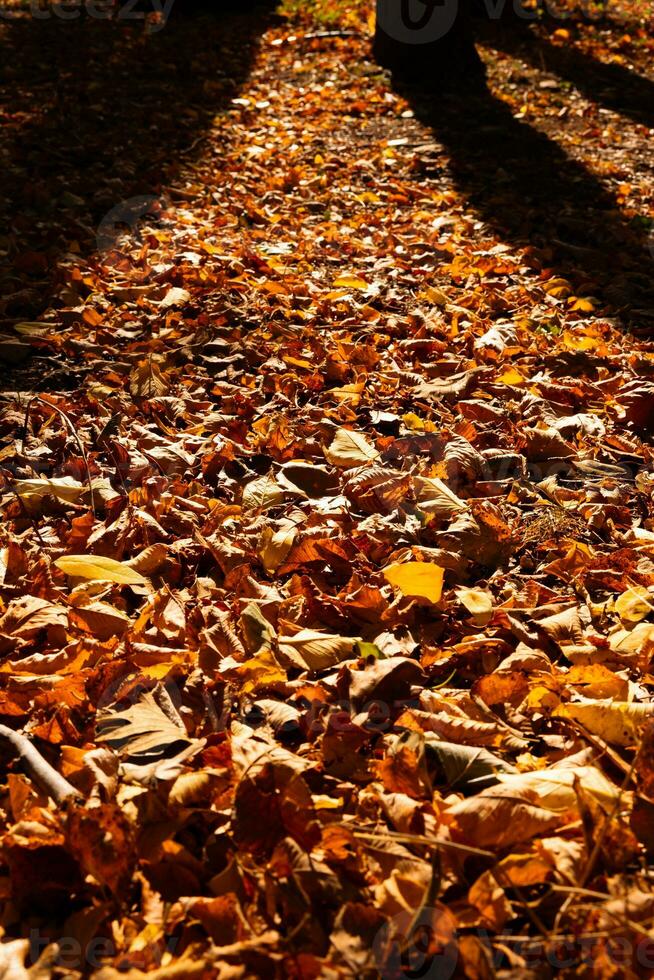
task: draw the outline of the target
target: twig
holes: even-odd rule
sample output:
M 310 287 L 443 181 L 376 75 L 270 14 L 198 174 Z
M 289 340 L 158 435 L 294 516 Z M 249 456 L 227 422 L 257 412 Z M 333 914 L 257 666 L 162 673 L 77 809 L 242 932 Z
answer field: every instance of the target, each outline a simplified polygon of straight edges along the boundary
M 580 722 L 575 719 L 564 719 L 569 723 L 571 728 L 577 728 L 586 741 L 595 749 L 611 761 L 616 768 L 621 772 L 623 776 L 636 785 L 636 778 L 634 772 L 634 766 L 628 763 L 602 739 L 594 735 Z
M 65 412 L 60 408 L 47 400 L 39 396 L 35 396 L 34 400 L 41 402 L 44 405 L 54 410 L 64 421 L 66 425 L 76 442 L 85 466 L 87 480 L 90 496 L 90 506 L 94 519 L 96 516 L 93 495 L 93 486 L 87 454 L 75 427 Z M 26 414 L 26 432 L 27 430 L 27 416 L 31 403 L 29 402 Z
M 321 31 L 315 31 L 301 35 L 301 39 L 314 39 L 350 37 L 363 37 L 362 33 L 357 31 L 339 30 L 325 30 Z
M 617 812 L 622 802 L 622 796 L 632 778 L 632 774 L 635 767 L 635 759 L 620 786 L 618 795 L 609 811 L 604 814 L 604 822 L 579 878 L 579 883 L 573 891 L 572 888 L 558 911 L 553 926 L 553 931 L 560 931 L 560 925 L 574 903 L 576 896 L 584 887 L 589 879 L 603 846 L 605 837 L 611 821 Z
M 490 851 L 444 839 L 427 837 L 423 835 L 402 833 L 393 831 L 373 832 L 353 830 L 353 835 L 360 838 L 386 840 L 390 838 L 403 842 L 448 848 L 483 857 L 496 859 L 497 855 Z M 347 829 L 351 829 L 347 822 L 340 825 Z
M 543 941 L 542 937 L 536 937 L 528 935 L 516 934 L 498 934 L 493 937 L 495 942 L 501 942 L 509 944 L 514 943 L 522 945 L 533 946 L 543 945 Z M 579 937 L 578 934 L 570 933 L 565 934 L 549 935 L 548 942 L 552 943 L 571 942 L 578 941 Z M 604 929 L 590 932 L 584 931 L 583 935 L 584 939 L 593 938 L 600 938 L 608 936 L 608 930 Z
M 0 736 L 8 741 L 16 754 L 20 759 L 28 773 L 38 784 L 56 803 L 60 804 L 73 797 L 80 797 L 78 791 L 44 759 L 29 739 L 24 735 L 0 723 Z

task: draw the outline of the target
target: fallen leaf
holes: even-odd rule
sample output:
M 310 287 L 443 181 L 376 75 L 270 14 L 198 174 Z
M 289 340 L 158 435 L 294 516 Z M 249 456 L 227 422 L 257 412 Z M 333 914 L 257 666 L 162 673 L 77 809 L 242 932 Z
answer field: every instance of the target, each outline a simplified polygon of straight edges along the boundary
M 593 734 L 598 736 L 610 744 L 625 746 L 638 744 L 640 728 L 654 715 L 654 704 L 629 703 L 606 700 L 595 700 L 586 699 L 562 705 L 553 712 L 554 717 L 574 720 L 579 722 Z
M 430 603 L 435 603 L 440 600 L 442 593 L 444 570 L 438 565 L 428 562 L 408 562 L 394 564 L 386 567 L 383 571 L 384 577 L 404 595 L 411 598 L 415 597 L 427 599 Z
M 146 585 L 148 580 L 135 569 L 123 562 L 97 555 L 68 555 L 58 559 L 53 563 L 64 573 L 74 578 L 107 581 L 128 585 Z
M 334 281 L 333 286 L 339 288 L 358 289 L 362 290 L 368 288 L 368 283 L 360 277 L 350 274 L 344 274 L 337 277 Z
M 339 428 L 330 446 L 323 451 L 328 462 L 335 466 L 345 469 L 372 462 L 379 458 L 379 454 L 367 437 L 362 433 L 347 429 Z
M 303 629 L 292 636 L 279 637 L 279 656 L 290 665 L 314 672 L 326 669 L 354 656 L 357 644 L 361 638 L 329 635 L 310 629 Z

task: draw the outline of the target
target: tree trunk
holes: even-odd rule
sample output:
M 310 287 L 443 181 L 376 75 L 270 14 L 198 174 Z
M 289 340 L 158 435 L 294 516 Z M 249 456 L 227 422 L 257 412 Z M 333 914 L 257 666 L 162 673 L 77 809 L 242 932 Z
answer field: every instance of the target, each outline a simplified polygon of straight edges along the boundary
M 376 13 L 377 17 L 373 51 L 376 60 L 399 78 L 431 88 L 440 89 L 450 84 L 459 85 L 467 80 L 477 82 L 484 77 L 484 67 L 475 48 L 468 17 L 467 0 L 377 0 Z

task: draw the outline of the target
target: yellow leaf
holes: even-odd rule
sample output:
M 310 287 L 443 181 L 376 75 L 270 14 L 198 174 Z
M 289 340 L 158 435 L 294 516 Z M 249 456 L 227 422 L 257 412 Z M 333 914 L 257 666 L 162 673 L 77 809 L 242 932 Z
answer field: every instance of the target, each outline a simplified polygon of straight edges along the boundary
M 54 563 L 59 569 L 69 576 L 91 580 L 111 581 L 119 584 L 134 585 L 143 585 L 148 583 L 146 578 L 128 565 L 106 557 L 91 555 L 68 555 L 57 559 Z
M 563 299 L 567 298 L 573 294 L 572 288 L 569 282 L 562 278 L 554 278 L 549 281 L 545 287 L 546 292 L 558 299 Z
M 610 698 L 620 702 L 629 696 L 629 682 L 625 679 L 617 676 L 603 664 L 596 663 L 592 664 L 574 666 L 562 676 L 566 684 L 576 688 L 582 694 L 591 698 Z
M 618 614 L 625 625 L 638 623 L 654 610 L 654 597 L 649 593 L 648 589 L 642 586 L 638 586 L 629 589 L 618 597 L 615 603 L 615 610 Z
M 438 602 L 442 594 L 444 571 L 442 567 L 430 562 L 410 562 L 406 563 L 397 563 L 389 566 L 383 570 L 384 575 L 391 585 L 396 586 L 406 597 L 414 597 L 425 598 L 434 603 Z
M 654 715 L 654 703 L 638 704 L 608 700 L 585 700 L 562 705 L 553 712 L 553 716 L 578 721 L 592 734 L 597 735 L 608 743 L 623 746 L 633 746 L 638 740 L 638 728 Z
M 521 704 L 519 710 L 524 713 L 531 711 L 538 710 L 551 711 L 559 705 L 560 700 L 557 694 L 544 684 L 538 684 L 531 689 Z
M 345 637 L 334 634 L 326 634 L 310 629 L 302 629 L 293 636 L 279 637 L 279 653 L 281 659 L 303 670 L 318 671 L 332 667 L 343 661 L 354 657 L 356 644 L 360 637 Z
M 245 695 L 249 695 L 264 687 L 268 688 L 277 685 L 286 683 L 287 679 L 286 672 L 280 668 L 271 650 L 262 646 L 255 656 L 246 661 L 235 670 L 242 682 L 241 689 Z
M 510 368 L 497 378 L 497 383 L 508 385 L 524 385 L 526 381 L 525 377 L 520 372 L 513 368 Z
M 342 402 L 348 402 L 353 405 L 358 405 L 361 400 L 361 395 L 365 388 L 365 383 L 361 382 L 357 382 L 336 388 L 330 389 L 330 395 Z
M 443 307 L 450 302 L 449 298 L 439 287 L 429 286 L 421 293 L 421 297 L 423 297 L 435 305 Z
M 594 349 L 597 345 L 597 339 L 586 335 L 582 335 L 571 331 L 565 331 L 563 335 L 563 341 L 567 349 L 584 351 Z
M 571 308 L 573 311 L 577 311 L 590 313 L 594 311 L 595 307 L 594 303 L 591 300 L 583 298 L 577 298 L 571 297 L 570 302 L 572 303 Z
M 288 365 L 298 367 L 305 369 L 311 370 L 316 366 L 309 361 L 303 359 L 297 358 L 287 355 L 284 358 L 284 362 Z
M 369 285 L 364 279 L 355 275 L 345 274 L 336 278 L 333 284 L 335 287 L 339 287 L 351 289 L 367 289 Z
M 413 431 L 422 431 L 433 432 L 436 428 L 435 424 L 429 420 L 421 418 L 414 413 L 408 413 L 402 416 L 402 420 L 407 427 Z
M 174 665 L 175 664 L 171 661 L 149 665 L 140 667 L 140 671 L 143 675 L 156 680 L 162 680 L 170 672 Z
M 70 477 L 61 478 L 41 479 L 29 479 L 16 481 L 13 486 L 15 493 L 22 497 L 42 497 L 46 495 L 53 496 L 67 503 L 77 502 L 81 496 L 89 491 L 89 486 Z
M 314 808 L 321 810 L 340 809 L 343 805 L 343 798 L 319 794 L 312 794 L 312 800 Z

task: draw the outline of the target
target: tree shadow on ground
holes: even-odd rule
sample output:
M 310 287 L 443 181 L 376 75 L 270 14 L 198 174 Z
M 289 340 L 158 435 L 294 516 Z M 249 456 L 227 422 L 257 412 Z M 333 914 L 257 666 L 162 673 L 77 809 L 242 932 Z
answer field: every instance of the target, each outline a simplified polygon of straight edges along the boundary
M 575 46 L 553 44 L 548 38 L 532 30 L 503 29 L 496 24 L 490 29 L 486 28 L 481 35 L 481 39 L 495 49 L 522 59 L 536 67 L 569 81 L 588 98 L 649 128 L 654 128 L 654 82 L 616 63 L 601 63 Z
M 441 94 L 400 84 L 396 86 L 410 102 L 417 118 L 432 129 L 435 138 L 449 155 L 452 177 L 472 207 L 493 233 L 515 246 L 528 249 L 536 269 L 548 268 L 570 280 L 577 295 L 597 297 L 603 307 L 631 328 L 650 332 L 654 324 L 654 260 L 646 222 L 626 218 L 609 188 L 580 162 L 568 155 L 557 142 L 513 114 L 510 105 L 492 94 L 481 80 Z
M 227 111 L 250 73 L 259 38 L 273 17 L 267 6 L 248 14 L 235 14 L 219 9 L 210 16 L 174 17 L 158 31 L 147 31 L 143 20 L 105 20 L 81 15 L 67 21 L 53 15 L 42 19 L 33 16 L 7 17 L 6 7 L 0 11 L 0 114 L 5 124 L 0 149 L 3 171 L 0 225 L 5 230 L 0 236 L 0 324 L 5 330 L 17 320 L 35 319 L 47 305 L 57 284 L 59 263 L 68 251 L 83 259 L 96 251 L 103 218 L 134 196 L 156 195 L 174 183 L 177 175 L 199 153 L 216 115 Z

